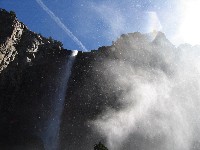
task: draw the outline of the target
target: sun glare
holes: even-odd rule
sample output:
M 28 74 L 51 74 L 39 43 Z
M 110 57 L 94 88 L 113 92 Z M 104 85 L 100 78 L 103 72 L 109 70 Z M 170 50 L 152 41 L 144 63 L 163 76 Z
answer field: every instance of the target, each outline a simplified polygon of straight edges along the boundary
M 156 12 L 152 11 L 150 12 L 148 12 L 149 19 L 148 26 L 148 30 L 147 28 L 148 32 L 158 31 L 161 31 L 162 30 L 162 26 Z
M 162 31 L 162 26 L 160 21 L 158 17 L 156 12 L 152 11 L 149 11 L 148 13 L 147 11 L 148 17 L 147 30 L 146 28 L 148 34 L 149 33 L 153 33 L 149 35 L 152 36 L 150 37 L 152 41 L 154 38 L 155 38 L 158 32 L 158 31 Z
M 200 44 L 200 37 L 199 39 L 200 31 L 200 22 L 199 18 L 200 12 L 200 0 L 182 0 L 183 2 L 183 8 L 182 12 L 183 16 L 182 15 L 182 20 L 179 33 L 180 33 L 180 38 L 182 38 L 183 42 L 185 42 L 189 43 L 193 45 L 198 44 Z

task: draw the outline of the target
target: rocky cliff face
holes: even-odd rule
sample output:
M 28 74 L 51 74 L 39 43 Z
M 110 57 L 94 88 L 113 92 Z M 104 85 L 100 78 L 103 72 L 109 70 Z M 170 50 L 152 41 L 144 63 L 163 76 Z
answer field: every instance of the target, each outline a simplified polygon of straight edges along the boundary
M 41 118 L 49 115 L 50 107 L 51 107 L 47 100 L 42 101 L 47 89 L 52 92 L 57 89 L 55 84 L 60 80 L 57 77 L 61 72 L 64 63 L 68 58 L 71 52 L 64 50 L 60 42 L 50 39 L 45 38 L 29 30 L 23 23 L 19 22 L 14 14 L 1 9 L 0 12 L 0 25 L 1 23 L 0 36 L 0 113 L 1 119 L 0 132 L 2 136 L 0 138 L 0 147 L 14 149 L 24 149 L 20 146 L 24 146 L 27 149 L 26 145 L 35 145 L 35 143 L 41 143 L 41 139 L 37 138 L 41 128 L 39 127 L 40 119 Z
M 54 93 L 57 89 L 57 85 L 62 82 L 60 75 L 65 66 L 63 64 L 67 61 L 71 51 L 65 50 L 59 42 L 54 40 L 45 38 L 31 31 L 11 13 L 1 10 L 0 13 L 0 87 L 0 135 L 0 148 L 17 150 L 28 149 L 43 149 L 43 143 L 40 135 L 43 131 L 44 127 L 44 121 L 51 117 L 51 113 L 52 104 L 50 101 L 52 98 L 49 93 Z M 154 70 L 159 70 L 168 75 L 173 75 L 173 64 L 168 64 L 173 61 L 177 57 L 171 52 L 177 49 L 168 41 L 163 33 L 159 32 L 153 41 L 147 35 L 136 32 L 137 33 L 124 34 L 110 46 L 102 47 L 96 51 L 86 52 L 79 52 L 74 63 L 71 76 L 68 85 L 60 133 L 60 149 L 77 150 L 81 150 L 92 149 L 93 145 L 99 141 L 104 141 L 105 137 L 97 132 L 93 122 L 102 114 L 109 108 L 116 111 L 124 107 L 118 99 L 123 99 L 124 93 L 130 90 L 127 85 L 126 87 L 117 83 L 119 81 L 119 77 L 124 76 L 128 78 L 130 74 L 126 74 L 127 70 L 139 72 L 140 68 L 144 68 Z M 161 48 L 163 53 L 158 52 Z

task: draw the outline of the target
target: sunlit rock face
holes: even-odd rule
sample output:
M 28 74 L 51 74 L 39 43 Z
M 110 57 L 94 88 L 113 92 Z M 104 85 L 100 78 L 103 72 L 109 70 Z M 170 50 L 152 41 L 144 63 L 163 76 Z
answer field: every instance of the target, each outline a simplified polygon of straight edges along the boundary
M 0 17 L 1 22 L 0 23 L 5 26 L 3 27 L 2 27 L 0 32 L 4 34 L 1 35 L 1 43 L 0 47 L 1 49 L 0 56 L 0 60 L 1 66 L 0 71 L 1 71 L 8 66 L 9 63 L 14 60 L 17 53 L 15 46 L 16 45 L 18 44 L 21 38 L 23 30 L 25 29 L 25 26 L 16 19 L 13 15 L 7 18 L 7 16 L 8 16 L 6 12 L 1 11 L 1 19 Z M 13 24 L 12 25 L 12 26 L 9 25 Z
M 1 25 L 0 32 L 0 113 L 0 149 L 27 150 L 31 149 L 44 150 L 44 144 L 41 135 L 47 126 L 44 123 L 52 117 L 52 95 L 58 91 L 58 85 L 64 85 L 61 76 L 65 67 L 64 63 L 68 60 L 70 56 L 75 57 L 74 63 L 71 72 L 66 93 L 60 128 L 58 149 L 63 150 L 80 150 L 93 149 L 93 146 L 100 141 L 106 144 L 109 150 L 161 150 L 189 150 L 187 149 L 195 150 L 199 149 L 199 125 L 200 121 L 199 114 L 199 80 L 200 65 L 199 58 L 199 46 L 193 47 L 187 44 L 176 47 L 169 42 L 163 33 L 157 32 L 152 35 L 148 34 L 142 34 L 138 32 L 121 35 L 111 46 L 104 46 L 90 52 L 81 52 L 64 50 L 60 42 L 42 37 L 42 36 L 31 31 L 24 25 L 15 18 L 11 13 L 1 10 L 0 13 L 0 21 Z

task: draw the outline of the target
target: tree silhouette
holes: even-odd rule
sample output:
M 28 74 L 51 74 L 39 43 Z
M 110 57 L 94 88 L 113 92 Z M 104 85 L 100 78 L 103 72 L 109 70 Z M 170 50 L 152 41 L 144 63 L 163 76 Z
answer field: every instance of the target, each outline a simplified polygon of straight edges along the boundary
M 14 11 L 10 11 L 10 14 L 14 17 L 16 17 L 16 15 Z
M 100 141 L 99 144 L 95 144 L 94 146 L 94 150 L 108 150 L 108 148 L 104 146 Z

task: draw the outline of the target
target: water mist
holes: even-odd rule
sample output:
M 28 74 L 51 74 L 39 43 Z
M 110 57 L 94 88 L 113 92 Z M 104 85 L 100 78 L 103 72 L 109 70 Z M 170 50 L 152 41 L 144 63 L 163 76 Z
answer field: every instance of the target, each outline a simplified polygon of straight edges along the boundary
M 168 43 L 163 43 L 160 40 L 161 45 L 156 44 L 157 40 L 149 43 L 133 44 L 120 45 L 120 50 L 125 49 L 127 50 L 119 54 L 117 51 L 117 45 L 111 49 L 117 53 L 115 55 L 121 59 L 113 60 L 107 60 L 104 65 L 108 66 L 106 76 L 109 82 L 110 80 L 116 89 L 122 89 L 117 101 L 122 106 L 117 109 L 113 108 L 108 108 L 92 122 L 96 130 L 107 139 L 107 144 L 110 150 L 131 150 L 135 149 L 140 150 L 173 150 L 196 150 L 200 148 L 200 130 L 199 126 L 200 122 L 200 93 L 200 47 L 184 46 L 177 48 L 174 47 Z

